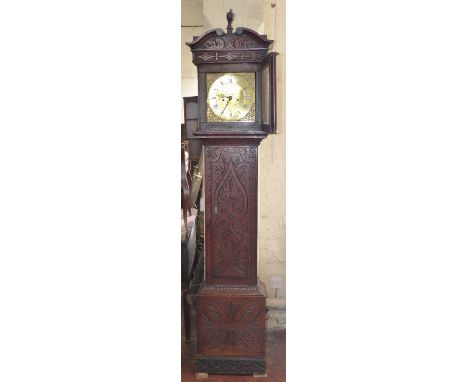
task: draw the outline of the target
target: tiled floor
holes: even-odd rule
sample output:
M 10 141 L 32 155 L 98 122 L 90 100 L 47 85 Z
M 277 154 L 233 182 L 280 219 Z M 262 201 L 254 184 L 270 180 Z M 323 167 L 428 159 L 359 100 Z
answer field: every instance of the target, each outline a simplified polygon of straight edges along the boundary
M 285 331 L 267 332 L 266 344 L 267 366 L 267 377 L 240 376 L 228 375 L 210 375 L 205 379 L 201 379 L 197 380 L 194 367 L 194 361 L 193 357 L 196 350 L 196 340 L 195 342 L 196 333 L 193 333 L 191 342 L 186 343 L 182 335 L 182 382 L 245 382 L 249 381 L 254 382 L 286 382 L 285 356 L 286 350 L 286 335 Z

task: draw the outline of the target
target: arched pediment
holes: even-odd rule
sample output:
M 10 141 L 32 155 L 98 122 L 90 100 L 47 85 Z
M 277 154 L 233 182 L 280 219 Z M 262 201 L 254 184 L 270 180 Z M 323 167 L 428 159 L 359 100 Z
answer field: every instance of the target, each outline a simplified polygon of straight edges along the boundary
M 267 35 L 261 35 L 251 29 L 243 27 L 236 28 L 235 32 L 232 32 L 231 22 L 228 18 L 228 22 L 227 33 L 220 29 L 213 29 L 206 32 L 200 36 L 194 36 L 193 41 L 186 43 L 191 49 L 193 54 L 193 60 L 194 64 L 201 63 L 259 62 L 262 62 L 266 56 L 270 45 L 273 41 L 267 39 Z
M 206 32 L 200 36 L 194 36 L 193 41 L 186 44 L 194 51 L 205 50 L 230 49 L 267 49 L 272 42 L 272 40 L 268 40 L 265 35 L 261 35 L 251 29 L 239 27 L 234 33 L 224 33 L 222 29 L 213 29 Z

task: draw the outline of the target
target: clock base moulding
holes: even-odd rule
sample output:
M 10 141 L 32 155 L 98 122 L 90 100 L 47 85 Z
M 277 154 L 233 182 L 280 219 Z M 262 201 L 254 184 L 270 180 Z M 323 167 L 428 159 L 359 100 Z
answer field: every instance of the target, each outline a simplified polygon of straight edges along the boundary
M 216 374 L 231 374 L 261 376 L 266 376 L 266 361 L 264 357 L 195 357 L 195 366 L 197 373 Z

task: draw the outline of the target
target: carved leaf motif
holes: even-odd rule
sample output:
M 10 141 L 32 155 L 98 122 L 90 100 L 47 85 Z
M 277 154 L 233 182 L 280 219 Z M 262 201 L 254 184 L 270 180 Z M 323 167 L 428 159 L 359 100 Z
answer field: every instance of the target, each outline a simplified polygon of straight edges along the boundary
M 225 328 L 221 327 L 207 327 L 206 335 L 205 333 L 207 343 L 208 343 L 214 348 L 218 347 L 223 344 L 224 338 L 226 334 L 226 332 Z
M 218 213 L 227 214 L 232 213 L 235 215 L 241 215 L 245 212 L 247 205 L 247 196 L 243 186 L 236 174 L 231 163 L 228 168 L 220 184 L 216 193 L 216 204 Z
M 219 37 L 221 38 L 217 38 L 209 40 L 202 46 L 202 48 L 207 49 L 221 49 L 227 47 L 228 47 L 229 41 L 226 37 Z
M 213 302 L 213 303 L 207 306 L 205 311 L 204 312 L 204 313 L 209 321 L 215 323 L 221 323 L 226 321 L 227 319 L 226 312 L 223 308 L 223 307 Z
M 231 228 L 234 233 L 241 237 L 243 237 L 242 236 L 244 232 L 244 225 L 240 220 L 234 219 L 233 219 L 231 224 Z
M 210 60 L 211 59 L 216 58 L 216 55 L 206 53 L 206 52 L 203 53 L 198 55 L 198 58 L 202 59 L 204 61 Z
M 207 306 L 205 310 L 202 310 L 202 314 L 204 319 L 204 326 L 206 333 L 207 342 L 211 344 L 211 346 L 216 347 L 222 344 L 224 338 L 226 334 L 226 328 L 223 324 L 227 319 L 224 308 L 214 302 Z
M 246 327 L 244 332 L 241 332 L 241 335 L 236 335 L 236 339 L 241 346 L 246 349 L 253 349 L 258 348 L 259 344 L 259 340 L 257 336 L 256 337 L 255 332 L 248 327 Z
M 220 56 L 218 57 L 225 58 L 228 60 L 231 60 L 237 58 L 238 58 L 242 57 L 238 54 L 234 53 L 230 51 L 225 54 L 218 55 Z
M 259 312 L 259 305 L 253 302 L 249 303 L 245 304 L 244 309 L 238 311 L 238 314 L 235 319 L 240 322 L 246 322 L 254 320 L 256 316 L 257 316 Z
M 228 239 L 222 246 L 219 244 L 217 245 L 218 253 L 214 260 L 215 261 L 213 270 L 216 275 L 226 277 L 231 277 L 235 278 L 248 276 L 248 253 L 242 248 L 242 242 L 235 239 Z
M 224 219 L 219 219 L 218 218 L 217 223 L 214 228 L 214 232 L 216 237 L 220 238 L 229 235 L 230 231 L 230 225 L 228 221 Z
M 250 39 L 240 36 L 231 36 L 227 35 L 208 40 L 202 46 L 203 49 L 250 49 L 260 46 Z

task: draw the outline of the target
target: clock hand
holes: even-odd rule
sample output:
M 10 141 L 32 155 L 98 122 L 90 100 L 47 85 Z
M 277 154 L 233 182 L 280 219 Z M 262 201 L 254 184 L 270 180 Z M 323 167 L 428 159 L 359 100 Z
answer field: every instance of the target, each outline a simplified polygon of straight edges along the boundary
M 225 106 L 222 112 L 221 111 L 221 116 L 227 107 L 232 98 L 232 96 L 228 96 L 228 101 Z

